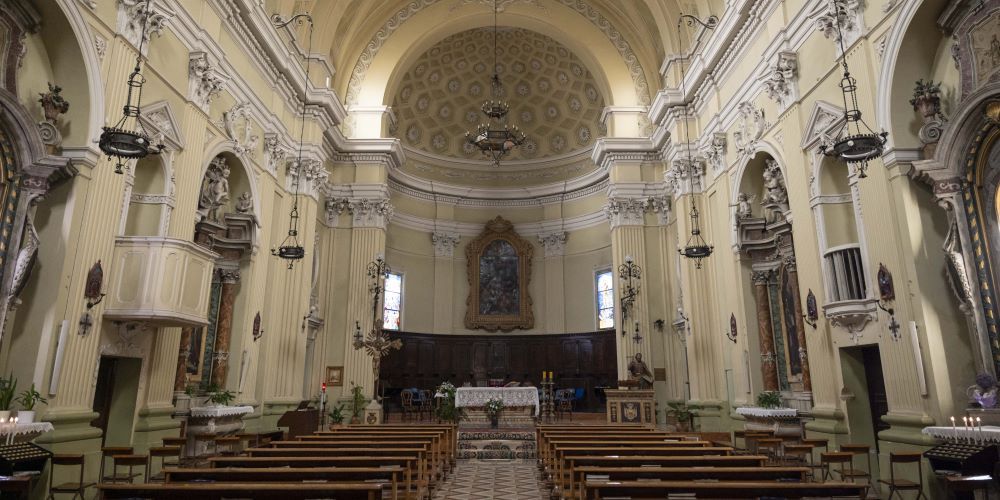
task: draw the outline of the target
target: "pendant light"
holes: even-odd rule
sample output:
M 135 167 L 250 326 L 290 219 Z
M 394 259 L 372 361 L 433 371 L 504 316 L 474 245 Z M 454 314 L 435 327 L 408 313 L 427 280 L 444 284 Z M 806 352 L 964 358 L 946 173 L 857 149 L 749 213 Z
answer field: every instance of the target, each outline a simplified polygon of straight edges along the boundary
M 279 247 L 271 251 L 273 255 L 288 261 L 288 269 L 292 269 L 295 261 L 303 259 L 305 255 L 305 250 L 298 238 L 299 212 L 298 207 L 300 184 L 302 178 L 304 137 L 308 88 L 310 84 L 310 65 L 312 54 L 312 45 L 314 26 L 312 17 L 308 14 L 298 14 L 285 21 L 276 16 L 273 20 L 276 29 L 284 28 L 294 21 L 307 22 L 309 27 L 309 41 L 306 55 L 305 76 L 303 87 L 302 109 L 297 157 L 294 168 L 295 172 L 293 201 L 289 216 L 289 226 L 287 235 Z
M 498 72 L 497 21 L 498 6 L 496 0 L 494 0 L 494 25 L 493 29 L 494 63 L 493 67 L 494 71 L 491 81 L 492 99 L 484 102 L 481 108 L 482 113 L 487 116 L 487 122 L 479 125 L 474 134 L 467 131 L 465 135 L 466 141 L 473 145 L 493 161 L 494 166 L 499 166 L 502 159 L 515 148 L 524 143 L 526 136 L 516 125 L 508 125 L 506 118 L 509 111 L 509 103 L 503 100 L 503 86 Z
M 842 59 L 843 74 L 840 84 L 844 105 L 845 130 L 846 136 L 829 145 L 825 144 L 820 147 L 821 152 L 828 157 L 834 157 L 856 168 L 858 172 L 858 178 L 865 178 L 869 161 L 882 155 L 888 136 L 886 130 L 876 134 L 864 121 L 857 100 L 857 83 L 855 78 L 851 75 L 848 64 L 844 38 L 841 26 L 841 7 L 833 0 L 834 17 Z
M 686 108 L 685 107 L 683 120 L 686 146 L 687 168 L 688 179 L 691 190 L 691 208 L 690 212 L 691 226 L 691 231 L 685 246 L 677 250 L 684 257 L 694 260 L 696 269 L 702 269 L 702 259 L 709 257 L 715 248 L 708 244 L 701 235 L 700 222 L 700 214 L 697 207 L 693 186 L 694 168 L 694 163 L 691 153 L 689 130 Z M 693 26 L 695 22 L 706 29 L 714 29 L 718 23 L 718 17 L 710 16 L 707 21 L 703 21 L 694 16 L 682 14 L 677 24 L 678 40 L 681 34 L 680 30 L 682 21 L 686 19 L 688 26 Z M 686 73 L 682 62 L 681 71 L 681 87 L 682 100 L 686 97 L 685 82 Z
M 109 159 L 115 158 L 115 173 L 122 174 L 129 160 L 136 159 L 141 159 L 151 154 L 160 154 L 165 146 L 161 144 L 154 145 L 139 119 L 141 115 L 141 98 L 142 88 L 146 81 L 141 72 L 143 58 L 142 53 L 146 41 L 148 20 L 152 13 L 152 0 L 146 0 L 146 5 L 142 20 L 142 24 L 135 66 L 127 81 L 128 92 L 121 119 L 113 126 L 102 127 L 102 132 L 99 138 L 99 149 L 107 155 Z M 129 127 L 131 121 L 131 125 L 135 128 Z M 133 96 L 135 100 L 133 105 Z

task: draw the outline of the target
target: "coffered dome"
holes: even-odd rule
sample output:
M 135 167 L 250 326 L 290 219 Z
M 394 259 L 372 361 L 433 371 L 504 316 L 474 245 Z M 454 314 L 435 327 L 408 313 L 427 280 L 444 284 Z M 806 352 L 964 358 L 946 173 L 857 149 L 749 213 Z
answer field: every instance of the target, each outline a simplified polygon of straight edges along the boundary
M 511 105 L 507 123 L 518 125 L 528 138 L 509 158 L 513 160 L 530 160 L 563 156 L 592 146 L 596 138 L 605 134 L 598 120 L 604 107 L 604 99 L 591 73 L 579 58 L 552 38 L 526 29 L 500 27 L 498 34 L 498 71 L 504 86 L 504 99 Z M 443 39 L 417 58 L 400 80 L 393 104 L 398 121 L 394 133 L 406 147 L 432 154 L 466 160 L 483 160 L 479 150 L 465 141 L 465 133 L 487 120 L 480 108 L 484 100 L 491 98 L 490 78 L 493 61 L 493 27 L 467 30 Z

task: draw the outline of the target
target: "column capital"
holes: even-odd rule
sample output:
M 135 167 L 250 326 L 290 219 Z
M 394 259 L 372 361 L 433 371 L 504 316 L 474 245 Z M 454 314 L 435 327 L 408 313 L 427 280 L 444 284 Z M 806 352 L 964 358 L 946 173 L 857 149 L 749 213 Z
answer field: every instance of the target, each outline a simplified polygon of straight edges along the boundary
M 235 284 L 239 283 L 241 277 L 238 269 L 219 268 L 217 272 L 219 281 L 224 284 Z
M 434 246 L 435 253 L 435 257 L 445 257 L 449 258 L 454 256 L 454 249 L 458 244 L 461 237 L 458 233 L 450 232 L 438 231 L 431 233 L 431 239 Z
M 621 226 L 643 226 L 647 202 L 645 199 L 635 198 L 610 198 L 604 208 L 604 211 L 609 220 L 612 230 Z
M 539 234 L 538 237 L 539 242 L 544 246 L 545 258 L 565 255 L 565 244 L 567 240 L 567 233 L 564 231 L 554 231 L 556 232 L 543 233 Z
M 751 271 L 751 280 L 755 286 L 762 286 L 767 285 L 770 280 L 771 271 Z

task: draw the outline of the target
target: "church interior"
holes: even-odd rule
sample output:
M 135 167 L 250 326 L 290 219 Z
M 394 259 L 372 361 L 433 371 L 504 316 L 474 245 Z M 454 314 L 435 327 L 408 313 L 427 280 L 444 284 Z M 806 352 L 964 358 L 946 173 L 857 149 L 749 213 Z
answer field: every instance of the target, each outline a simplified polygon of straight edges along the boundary
M 999 498 L 1000 261 L 1000 129 L 1000 0 L 2 0 L 0 15 L 0 498 L 310 498 L 363 499 Z

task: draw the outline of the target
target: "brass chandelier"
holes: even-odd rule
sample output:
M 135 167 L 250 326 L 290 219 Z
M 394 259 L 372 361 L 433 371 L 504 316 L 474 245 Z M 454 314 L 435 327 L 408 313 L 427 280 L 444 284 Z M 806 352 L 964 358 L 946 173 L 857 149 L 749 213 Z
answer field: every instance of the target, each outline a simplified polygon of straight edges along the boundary
M 515 125 L 508 125 L 506 118 L 509 111 L 509 102 L 502 100 L 504 92 L 501 80 L 498 73 L 497 24 L 497 4 L 494 0 L 494 21 L 493 34 L 494 56 L 494 73 L 491 79 L 491 89 L 492 99 L 485 101 L 481 107 L 482 113 L 487 116 L 487 122 L 480 124 L 474 133 L 467 131 L 465 135 L 466 141 L 479 149 L 483 155 L 489 157 L 493 162 L 494 166 L 499 166 L 502 159 L 511 151 L 525 142 L 527 136 Z

